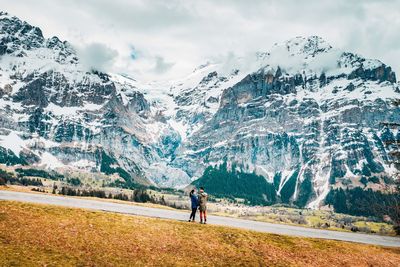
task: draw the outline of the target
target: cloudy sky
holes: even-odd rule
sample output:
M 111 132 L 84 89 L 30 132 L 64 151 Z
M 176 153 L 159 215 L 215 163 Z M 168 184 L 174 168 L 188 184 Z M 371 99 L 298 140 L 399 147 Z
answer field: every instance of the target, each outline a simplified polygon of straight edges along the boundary
M 390 65 L 400 74 L 400 0 L 337 0 L 333 1 L 315 0 L 300 1 L 296 0 L 254 0 L 250 1 L 206 0 L 84 0 L 0 0 L 1 9 L 19 17 L 41 28 L 46 37 L 57 36 L 72 43 L 87 63 L 107 71 L 125 73 L 144 80 L 178 78 L 190 72 L 197 66 L 211 60 L 223 60 L 233 55 L 241 56 L 258 51 L 266 51 L 275 43 L 299 36 L 320 35 L 334 47 L 358 53 L 371 58 L 377 58 Z

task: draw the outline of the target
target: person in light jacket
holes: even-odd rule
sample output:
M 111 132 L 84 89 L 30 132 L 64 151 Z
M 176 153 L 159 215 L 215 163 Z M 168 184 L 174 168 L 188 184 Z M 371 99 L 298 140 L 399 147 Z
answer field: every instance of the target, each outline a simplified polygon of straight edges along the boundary
M 208 196 L 206 192 L 204 192 L 204 188 L 202 187 L 200 187 L 199 195 L 198 198 L 199 202 L 200 218 L 200 223 L 205 224 L 206 224 L 207 220 L 206 214 L 207 206 L 206 208 Z
M 192 189 L 189 195 L 191 200 L 191 207 L 192 211 L 190 215 L 189 222 L 193 222 L 195 221 L 195 217 L 199 204 L 198 196 L 197 195 L 195 189 Z

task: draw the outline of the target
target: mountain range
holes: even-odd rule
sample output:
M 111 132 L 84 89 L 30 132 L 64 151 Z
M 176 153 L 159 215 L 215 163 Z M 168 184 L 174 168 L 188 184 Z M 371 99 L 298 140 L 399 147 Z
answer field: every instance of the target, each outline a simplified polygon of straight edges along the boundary
M 232 61 L 203 64 L 185 77 L 172 81 L 142 82 L 128 75 L 89 70 L 82 63 L 73 45 L 56 37 L 45 38 L 39 28 L 1 11 L 0 16 L 0 163 L 11 165 L 27 165 L 64 172 L 68 170 L 106 174 L 113 178 L 113 186 L 133 186 L 140 184 L 149 186 L 183 188 L 191 184 L 204 185 L 217 195 L 247 198 L 261 204 L 292 203 L 302 207 L 319 208 L 331 190 L 337 188 L 357 188 L 383 190 L 392 184 L 396 170 L 392 164 L 391 151 L 398 149 L 388 140 L 400 140 L 400 132 L 382 124 L 400 122 L 400 108 L 393 105 L 392 100 L 400 98 L 399 84 L 391 67 L 378 60 L 365 58 L 360 55 L 334 48 L 319 36 L 294 38 L 248 58 L 237 58 Z

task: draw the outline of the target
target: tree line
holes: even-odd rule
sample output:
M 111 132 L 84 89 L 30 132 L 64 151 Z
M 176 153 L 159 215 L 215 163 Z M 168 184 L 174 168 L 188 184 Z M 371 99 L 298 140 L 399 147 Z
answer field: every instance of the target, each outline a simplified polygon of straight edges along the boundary
M 126 201 L 130 201 L 144 203 L 152 203 L 157 204 L 166 205 L 166 200 L 165 202 L 164 196 L 158 197 L 150 193 L 143 189 L 134 189 L 132 194 L 121 193 L 113 194 L 111 192 L 107 194 L 104 190 L 92 189 L 78 189 L 66 186 L 62 186 L 61 188 L 58 188 L 57 185 L 53 185 L 53 189 L 52 193 L 55 194 L 65 195 L 72 196 L 91 197 L 95 197 L 109 199 L 116 199 Z
M 16 176 L 13 175 L 13 174 L 0 169 L 0 185 L 12 184 L 13 185 L 33 186 L 43 186 L 43 184 L 40 178 L 36 178 L 30 179 L 31 178 L 26 178 L 20 175 Z
M 394 229 L 398 235 L 400 232 L 400 195 L 398 191 L 390 192 L 373 191 L 372 189 L 363 190 L 362 188 L 358 187 L 351 189 L 344 189 L 340 188 L 331 190 L 325 199 L 325 203 L 333 206 L 335 212 L 348 214 L 358 216 L 366 216 L 379 218 L 381 221 L 384 216 L 389 216 L 393 223 Z

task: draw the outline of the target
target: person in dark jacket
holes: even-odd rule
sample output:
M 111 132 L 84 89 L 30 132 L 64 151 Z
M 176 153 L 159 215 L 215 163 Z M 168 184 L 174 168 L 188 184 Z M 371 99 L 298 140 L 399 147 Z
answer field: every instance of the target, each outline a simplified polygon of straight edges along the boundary
M 198 197 L 196 193 L 195 189 L 192 189 L 189 195 L 191 200 L 191 207 L 192 211 L 189 220 L 189 222 L 193 222 L 195 221 L 195 217 L 199 204 Z

